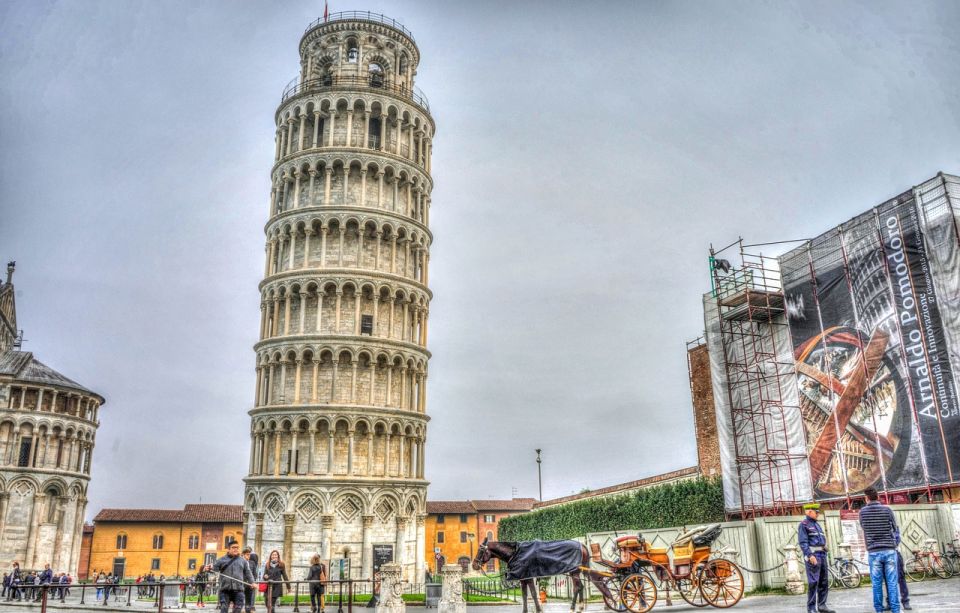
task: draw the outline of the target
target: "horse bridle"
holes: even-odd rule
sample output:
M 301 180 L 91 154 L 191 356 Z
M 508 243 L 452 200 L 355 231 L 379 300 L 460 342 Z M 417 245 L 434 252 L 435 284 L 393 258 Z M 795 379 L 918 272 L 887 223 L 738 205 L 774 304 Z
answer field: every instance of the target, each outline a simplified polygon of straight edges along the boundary
M 480 572 L 485 575 L 484 568 L 485 564 L 490 560 L 490 556 L 487 544 L 488 540 L 488 537 L 485 537 L 482 543 L 478 546 L 477 554 L 474 561 L 477 565 Z M 485 553 L 488 555 L 487 559 L 481 562 L 481 560 Z

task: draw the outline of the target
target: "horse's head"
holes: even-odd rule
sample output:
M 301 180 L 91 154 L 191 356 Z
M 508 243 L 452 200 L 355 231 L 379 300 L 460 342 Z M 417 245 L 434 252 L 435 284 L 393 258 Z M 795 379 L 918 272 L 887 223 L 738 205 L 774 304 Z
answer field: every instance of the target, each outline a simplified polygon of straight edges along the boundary
M 488 563 L 491 557 L 491 553 L 488 547 L 488 537 L 485 537 L 479 547 L 476 555 L 472 563 L 473 570 L 478 571 L 486 564 Z

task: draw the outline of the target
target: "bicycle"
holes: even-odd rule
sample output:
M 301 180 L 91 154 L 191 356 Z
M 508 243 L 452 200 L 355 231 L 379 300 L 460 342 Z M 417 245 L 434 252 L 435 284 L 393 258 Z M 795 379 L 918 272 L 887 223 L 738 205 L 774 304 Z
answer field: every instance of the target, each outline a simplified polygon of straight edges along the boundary
M 952 575 L 945 567 L 940 555 L 934 548 L 935 541 L 928 540 L 921 550 L 911 550 L 912 557 L 905 557 L 905 572 L 908 578 L 914 582 L 918 582 L 930 577 L 937 577 L 945 579 Z
M 856 560 L 839 557 L 831 559 L 827 567 L 831 580 L 831 587 L 844 588 L 854 588 L 860 586 L 862 574 L 856 565 Z
M 957 551 L 957 539 L 954 539 L 953 541 L 944 545 L 944 553 L 941 554 L 941 558 L 946 568 L 951 575 L 956 575 L 960 574 L 960 552 Z

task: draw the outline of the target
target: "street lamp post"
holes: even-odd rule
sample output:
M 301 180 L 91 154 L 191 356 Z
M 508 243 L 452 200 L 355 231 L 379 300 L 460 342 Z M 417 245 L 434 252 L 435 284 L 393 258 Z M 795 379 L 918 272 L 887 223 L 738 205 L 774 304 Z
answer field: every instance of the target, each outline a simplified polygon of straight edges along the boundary
M 539 501 L 542 502 L 542 485 L 541 462 L 542 464 L 541 455 L 541 449 L 535 449 L 537 455 L 536 460 L 538 472 L 538 481 Z

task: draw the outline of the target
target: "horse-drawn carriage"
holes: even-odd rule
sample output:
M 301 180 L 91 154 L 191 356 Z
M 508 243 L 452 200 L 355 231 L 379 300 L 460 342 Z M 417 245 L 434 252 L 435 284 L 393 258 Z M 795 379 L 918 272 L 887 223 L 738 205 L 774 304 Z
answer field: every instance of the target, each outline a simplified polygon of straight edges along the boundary
M 618 560 L 603 559 L 598 543 L 591 544 L 591 562 L 604 567 L 604 571 L 590 571 L 602 575 L 611 596 L 603 595 L 606 607 L 618 612 L 645 613 L 655 606 L 658 595 L 658 587 L 676 590 L 687 603 L 700 607 L 708 605 L 721 608 L 731 607 L 739 601 L 744 591 L 744 581 L 742 573 L 735 563 L 722 558 L 711 558 L 711 544 L 721 533 L 721 526 L 714 524 L 693 529 L 680 534 L 670 547 L 661 548 L 653 547 L 640 535 L 620 537 L 616 541 Z
M 599 544 L 592 543 L 589 553 L 585 546 L 575 541 L 541 541 L 509 542 L 483 541 L 473 562 L 474 570 L 480 571 L 493 557 L 507 564 L 506 579 L 520 581 L 523 593 L 523 612 L 527 613 L 527 595 L 533 596 L 536 612 L 542 612 L 533 584 L 537 578 L 565 574 L 573 580 L 571 611 L 584 611 L 586 601 L 582 577 L 586 577 L 599 591 L 607 607 L 617 613 L 645 613 L 653 608 L 658 598 L 658 589 L 676 590 L 690 604 L 700 607 L 710 605 L 721 608 L 731 607 L 739 601 L 744 591 L 743 574 L 734 562 L 721 558 L 711 558 L 711 545 L 721 532 L 721 525 L 716 524 L 688 530 L 677 537 L 670 547 L 658 548 L 650 546 L 641 535 L 620 537 L 616 541 L 618 555 L 616 560 L 603 559 Z M 602 566 L 605 570 L 596 570 L 591 564 Z

